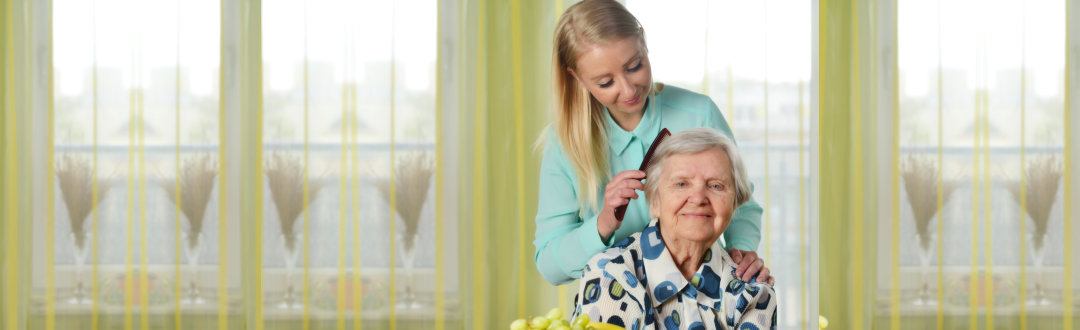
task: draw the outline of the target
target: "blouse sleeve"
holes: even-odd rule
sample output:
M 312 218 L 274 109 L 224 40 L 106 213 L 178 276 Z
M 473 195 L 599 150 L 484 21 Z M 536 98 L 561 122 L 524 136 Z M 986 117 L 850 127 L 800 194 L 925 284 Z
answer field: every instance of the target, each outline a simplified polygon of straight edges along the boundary
M 582 276 L 582 270 L 589 258 L 610 246 L 612 242 L 603 241 L 600 237 L 597 225 L 597 217 L 593 216 L 583 219 L 579 216 L 580 208 L 572 170 L 552 133 L 548 132 L 549 137 L 545 144 L 543 158 L 540 171 L 538 205 L 536 217 L 536 229 L 534 245 L 536 249 L 534 260 L 541 275 L 550 283 L 557 285 L 568 283 Z

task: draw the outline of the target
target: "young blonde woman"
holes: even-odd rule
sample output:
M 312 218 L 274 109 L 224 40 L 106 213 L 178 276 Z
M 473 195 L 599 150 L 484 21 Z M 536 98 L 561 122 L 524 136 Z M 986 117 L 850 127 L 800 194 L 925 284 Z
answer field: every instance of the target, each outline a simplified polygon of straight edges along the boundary
M 539 182 L 538 212 L 536 216 L 535 262 L 542 276 L 552 284 L 564 284 L 581 277 L 586 264 L 591 257 L 634 233 L 642 231 L 651 221 L 648 205 L 642 197 L 644 172 L 637 170 L 652 142 L 662 128 L 675 132 L 696 127 L 712 127 L 734 139 L 732 132 L 715 103 L 707 96 L 676 87 L 653 83 L 644 32 L 638 20 L 615 0 L 584 0 L 566 9 L 556 26 L 554 35 L 553 68 L 557 96 L 555 122 L 546 135 Z M 737 209 L 724 236 L 725 247 L 737 265 L 737 276 L 747 281 L 756 275 L 760 281 L 772 282 L 768 269 L 755 251 L 760 240 L 760 221 L 762 208 L 751 200 Z M 616 219 L 614 209 L 623 205 L 628 206 L 623 220 Z

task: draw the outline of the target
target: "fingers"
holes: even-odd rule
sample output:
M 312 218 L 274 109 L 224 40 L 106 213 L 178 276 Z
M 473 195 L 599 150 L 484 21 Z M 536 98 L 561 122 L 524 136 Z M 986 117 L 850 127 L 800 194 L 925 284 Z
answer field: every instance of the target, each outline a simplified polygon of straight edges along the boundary
M 742 260 L 738 262 L 738 264 L 736 272 L 736 276 L 742 279 L 749 279 L 744 276 L 749 268 L 755 261 L 759 259 L 756 252 L 750 251 L 743 251 L 743 256 Z
M 629 179 L 641 180 L 645 178 L 645 172 L 638 170 L 628 170 L 618 173 L 612 180 L 612 182 Z
M 737 264 L 741 262 L 743 258 L 743 254 L 741 250 L 735 249 L 729 249 L 729 253 L 732 258 L 733 262 Z
M 750 262 L 749 268 L 746 269 L 740 277 L 744 281 L 749 281 L 764 267 L 764 263 L 762 259 L 757 259 L 751 263 Z
M 758 282 L 765 283 L 772 285 L 772 279 L 771 273 L 769 268 L 763 266 L 761 270 L 758 274 L 757 276 Z

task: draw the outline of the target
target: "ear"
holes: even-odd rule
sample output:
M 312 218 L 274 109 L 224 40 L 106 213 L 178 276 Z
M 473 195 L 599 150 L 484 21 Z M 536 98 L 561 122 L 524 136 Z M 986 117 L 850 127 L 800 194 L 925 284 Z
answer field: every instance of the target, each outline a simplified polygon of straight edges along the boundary
M 580 86 L 584 86 L 585 85 L 572 68 L 567 67 L 566 69 L 569 74 L 575 79 Z
M 647 202 L 649 206 L 649 214 L 651 219 L 659 217 L 659 211 L 660 207 L 659 203 L 660 197 L 658 196 L 659 192 L 653 194 L 652 199 L 648 199 Z

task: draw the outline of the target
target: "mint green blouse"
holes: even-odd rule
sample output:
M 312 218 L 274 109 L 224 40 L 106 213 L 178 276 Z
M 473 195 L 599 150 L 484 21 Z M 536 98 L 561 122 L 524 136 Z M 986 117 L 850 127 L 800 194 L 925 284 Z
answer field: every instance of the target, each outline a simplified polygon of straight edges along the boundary
M 534 260 L 542 276 L 552 284 L 565 284 L 583 276 L 584 267 L 591 257 L 634 233 L 642 231 L 650 222 L 649 209 L 642 191 L 638 192 L 640 198 L 631 200 L 621 225 L 606 243 L 600 239 L 597 224 L 597 211 L 582 207 L 578 202 L 579 184 L 573 166 L 564 152 L 556 134 L 548 128 L 540 172 L 538 210 L 536 217 L 535 254 Z M 649 146 L 662 128 L 667 128 L 673 133 L 695 127 L 712 127 L 734 139 L 731 129 L 716 105 L 708 96 L 672 86 L 664 86 L 647 107 L 640 123 L 633 131 L 627 132 L 617 125 L 609 114 L 605 116 L 609 143 L 609 164 L 612 175 L 627 170 L 638 169 Z M 760 240 L 761 207 L 752 199 L 737 209 L 723 236 L 726 248 L 755 251 Z M 602 205 L 605 181 L 597 191 L 597 205 Z

